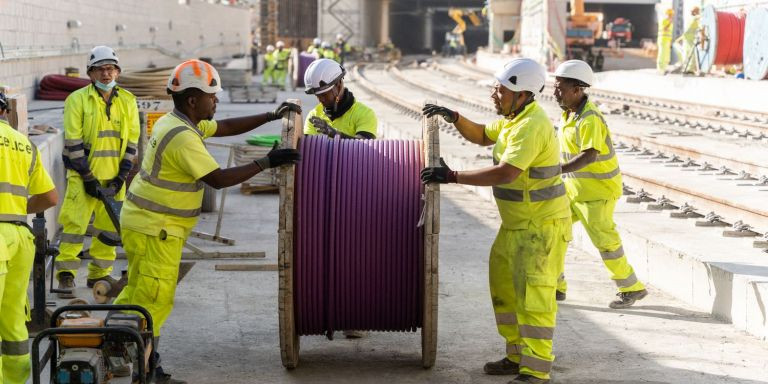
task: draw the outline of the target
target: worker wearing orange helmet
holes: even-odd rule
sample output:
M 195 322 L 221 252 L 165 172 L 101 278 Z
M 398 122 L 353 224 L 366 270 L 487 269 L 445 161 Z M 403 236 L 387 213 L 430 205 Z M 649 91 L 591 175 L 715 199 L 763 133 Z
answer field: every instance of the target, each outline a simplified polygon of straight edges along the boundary
M 301 112 L 300 105 L 284 102 L 273 111 L 256 115 L 219 120 L 213 119 L 218 101 L 216 94 L 222 90 L 219 74 L 210 64 L 197 60 L 188 60 L 175 68 L 168 80 L 167 92 L 172 95 L 175 109 L 157 120 L 148 143 L 139 174 L 128 190 L 120 219 L 122 240 L 128 261 L 128 283 L 114 303 L 140 305 L 148 310 L 154 321 L 154 336 L 159 337 L 161 328 L 172 310 L 182 249 L 188 235 L 197 222 L 201 208 L 204 184 L 219 189 L 238 184 L 269 168 L 297 162 L 300 154 L 294 149 L 272 149 L 266 156 L 246 165 L 221 170 L 202 142 L 209 137 L 231 136 L 247 132 L 268 122 L 279 119 L 291 111 Z M 185 383 L 172 378 L 159 367 L 154 374 L 156 383 Z
M 660 21 L 658 25 L 657 46 L 657 69 L 661 74 L 666 74 L 667 68 L 670 62 L 672 43 L 672 38 L 674 30 L 674 17 L 675 13 L 673 9 L 670 8 L 665 11 L 665 18 Z

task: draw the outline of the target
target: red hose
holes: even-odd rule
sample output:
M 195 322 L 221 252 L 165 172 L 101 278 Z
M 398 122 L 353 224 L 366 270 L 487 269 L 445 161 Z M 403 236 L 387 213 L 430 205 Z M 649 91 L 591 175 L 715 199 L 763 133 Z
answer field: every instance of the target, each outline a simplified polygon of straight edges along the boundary
M 89 79 L 72 77 L 61 75 L 46 75 L 41 80 L 39 84 L 39 89 L 37 93 L 37 98 L 44 100 L 65 100 L 70 93 L 76 90 L 86 86 L 91 83 Z
M 745 23 L 746 19 L 743 15 L 729 12 L 716 12 L 717 18 L 718 42 L 716 49 L 714 65 L 729 65 L 742 63 L 743 57 L 743 48 L 745 29 Z

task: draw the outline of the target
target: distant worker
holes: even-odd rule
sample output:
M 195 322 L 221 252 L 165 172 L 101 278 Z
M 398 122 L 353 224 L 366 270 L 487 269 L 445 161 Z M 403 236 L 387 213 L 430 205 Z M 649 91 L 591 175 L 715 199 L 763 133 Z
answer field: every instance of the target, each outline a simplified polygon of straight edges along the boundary
M 289 49 L 286 49 L 283 41 L 278 41 L 276 44 L 276 49 L 273 53 L 273 56 L 275 63 L 273 74 L 273 82 L 279 87 L 284 90 L 286 89 L 286 79 L 291 53 Z
M 314 38 L 312 44 L 307 48 L 306 52 L 310 54 L 318 53 L 321 49 L 322 41 L 319 37 L 315 37 L 317 38 Z
M 683 50 L 682 73 L 693 73 L 698 72 L 699 68 L 698 60 L 695 59 L 696 39 L 700 25 L 700 8 L 696 5 L 691 11 L 692 20 L 685 31 L 676 41 L 676 43 L 683 42 Z
M 115 304 L 127 304 L 140 305 L 148 310 L 154 320 L 154 337 L 159 338 L 162 327 L 172 311 L 182 250 L 189 233 L 197 223 L 201 208 L 204 184 L 219 189 L 238 184 L 269 168 L 297 162 L 300 154 L 294 149 L 272 149 L 266 156 L 245 165 L 222 170 L 204 145 L 204 139 L 242 134 L 271 121 L 279 119 L 290 111 L 301 112 L 299 105 L 284 102 L 274 111 L 257 115 L 218 120 L 213 120 L 218 100 L 216 93 L 222 90 L 219 74 L 210 64 L 197 60 L 187 60 L 174 69 L 167 82 L 167 92 L 172 96 L 175 109 L 157 120 L 149 140 L 139 175 L 131 184 L 120 218 L 122 240 L 128 261 L 128 284 L 115 300 Z M 160 366 L 154 374 L 155 383 L 185 383 L 171 378 Z M 157 352 L 159 339 L 155 339 L 154 347 Z
M 340 58 L 337 53 L 332 44 L 328 42 L 323 42 L 321 47 L 322 51 L 322 56 L 321 54 L 320 58 L 330 59 L 333 60 L 337 62 L 340 62 Z
M 260 43 L 259 39 L 255 35 L 253 31 L 254 36 L 252 40 L 251 50 L 252 72 L 253 76 L 258 74 L 258 59 L 260 47 Z
M 62 155 L 67 177 L 67 186 L 59 217 L 62 230 L 58 255 L 55 263 L 60 289 L 69 290 L 73 293 L 58 293 L 61 298 L 73 298 L 77 271 L 81 263 L 79 255 L 83 249 L 83 242 L 93 214 L 93 227 L 96 231 L 112 233 L 114 237 L 119 236 L 99 197 L 98 188 L 106 187 L 113 191 L 115 200 L 123 201 L 125 193 L 124 184 L 137 156 L 140 127 L 136 99 L 133 94 L 116 85 L 121 70 L 118 57 L 112 48 L 105 46 L 96 46 L 90 53 L 87 64 L 87 73 L 92 83 L 72 93 L 66 98 L 64 106 L 64 150 Z M 92 287 L 98 281 L 103 280 L 114 284 L 118 281 L 110 276 L 116 256 L 115 247 L 104 243 L 96 236 L 92 236 L 89 252 L 91 260 L 88 265 L 87 286 Z
M 266 52 L 264 56 L 264 66 L 262 78 L 262 85 L 275 85 L 274 74 L 276 62 L 275 55 L 275 48 L 272 44 L 266 46 Z
M 662 74 L 666 74 L 668 65 L 669 65 L 672 45 L 672 40 L 674 25 L 674 10 L 670 8 L 666 10 L 664 19 L 660 21 L 658 25 L 657 46 L 657 71 Z
M 0 93 L 0 135 L 4 143 L 0 147 L 0 183 L 4 187 L 0 193 L 0 306 L 2 314 L 0 318 L 0 383 L 11 384 L 25 384 L 31 371 L 29 346 L 30 342 L 26 324 L 28 313 L 28 291 L 35 252 L 34 237 L 27 223 L 27 214 L 42 212 L 58 203 L 58 196 L 53 181 L 42 165 L 40 152 L 25 135 L 12 128 L 7 121 L 7 115 L 10 110 L 8 101 L 3 93 Z
M 336 40 L 334 48 L 339 58 L 339 62 L 343 65 L 345 60 L 351 52 L 351 48 L 345 38 L 343 34 L 340 33 L 336 35 Z
M 614 208 L 623 191 L 621 174 L 609 129 L 601 112 L 584 91 L 594 83 L 594 73 L 587 63 L 579 60 L 569 60 L 559 65 L 555 72 L 555 87 L 554 96 L 564 111 L 561 120 L 562 127 L 559 137 L 562 167 L 567 194 L 569 198 L 573 221 L 581 222 L 593 244 L 599 250 L 603 263 L 612 275 L 612 279 L 618 287 L 618 298 L 609 304 L 610 308 L 619 309 L 628 307 L 648 295 L 644 285 L 639 281 L 625 255 L 621 239 L 615 228 L 613 217 Z M 561 278 L 558 289 L 558 299 L 565 300 L 566 284 Z
M 424 168 L 421 174 L 422 182 L 453 183 L 492 187 L 501 219 L 501 226 L 490 252 L 489 265 L 490 290 L 498 331 L 506 342 L 506 356 L 501 360 L 485 364 L 484 371 L 490 375 L 518 375 L 511 383 L 549 383 L 554 356 L 552 352 L 557 310 L 556 283 L 564 268 L 564 259 L 571 236 L 571 216 L 560 171 L 559 152 L 555 131 L 545 111 L 534 98 L 543 91 L 547 75 L 544 67 L 531 59 L 513 59 L 495 74 L 496 81 L 491 97 L 501 119 L 484 125 L 473 122 L 457 112 L 437 105 L 427 104 L 422 112 L 428 117 L 439 115 L 454 125 L 466 140 L 482 146 L 493 145 L 493 166 L 470 171 L 453 171 L 441 160 L 442 166 Z
M 304 128 L 304 135 L 324 134 L 332 138 L 339 134 L 341 138 L 375 139 L 377 135 L 377 117 L 371 109 L 355 99 L 352 93 L 345 87 L 343 79 L 346 73 L 344 67 L 335 61 L 328 59 L 318 59 L 309 65 L 304 76 L 307 94 L 311 94 L 317 97 L 319 104 L 308 113 Z

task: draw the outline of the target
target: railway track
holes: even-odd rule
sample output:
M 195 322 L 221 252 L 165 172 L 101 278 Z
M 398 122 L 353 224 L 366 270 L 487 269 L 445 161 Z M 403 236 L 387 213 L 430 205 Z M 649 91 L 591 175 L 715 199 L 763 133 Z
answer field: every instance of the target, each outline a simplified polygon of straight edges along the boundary
M 716 106 L 707 106 L 699 104 L 653 97 L 645 97 L 623 92 L 611 91 L 592 87 L 589 92 L 591 96 L 625 116 L 692 128 L 710 134 L 727 135 L 760 142 L 768 142 L 768 114 L 754 111 L 731 109 L 724 110 Z M 492 73 L 483 70 L 461 61 L 457 61 L 450 64 L 434 62 L 435 69 L 452 75 L 479 81 L 487 81 Z M 544 91 L 548 95 L 552 94 L 552 84 L 548 83 L 549 90 Z
M 715 155 L 692 144 L 687 146 L 675 146 L 656 138 L 637 133 L 633 135 L 614 128 L 612 123 L 612 132 L 622 167 L 629 202 L 646 203 L 648 210 L 670 210 L 670 217 L 695 219 L 697 226 L 723 226 L 723 236 L 755 238 L 754 247 L 768 249 L 768 211 L 764 203 L 768 197 L 768 165 L 741 159 L 736 153 Z M 475 84 L 459 84 L 455 81 L 448 83 L 452 89 L 441 86 L 439 81 L 429 75 L 429 70 L 370 67 L 356 68 L 353 73 L 361 88 L 415 119 L 421 119 L 420 109 L 425 99 L 438 99 L 459 107 L 462 115 L 479 122 L 488 121 L 498 117 L 491 108 L 487 93 Z M 441 130 L 458 139 L 458 134 L 452 126 L 442 122 Z M 542 103 L 551 115 L 560 109 L 545 99 Z M 490 152 L 477 156 L 490 158 Z M 701 141 L 712 140 L 704 137 L 697 137 Z M 737 137 L 730 141 L 740 141 Z

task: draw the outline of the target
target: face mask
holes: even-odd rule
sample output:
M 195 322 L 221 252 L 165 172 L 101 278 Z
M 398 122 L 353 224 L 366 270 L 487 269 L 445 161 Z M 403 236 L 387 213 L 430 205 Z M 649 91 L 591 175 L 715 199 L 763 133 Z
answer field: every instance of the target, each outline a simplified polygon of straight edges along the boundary
M 96 87 L 101 90 L 107 92 L 111 91 L 114 86 L 116 85 L 116 81 L 112 80 L 109 84 L 104 84 L 98 81 L 94 82 Z

